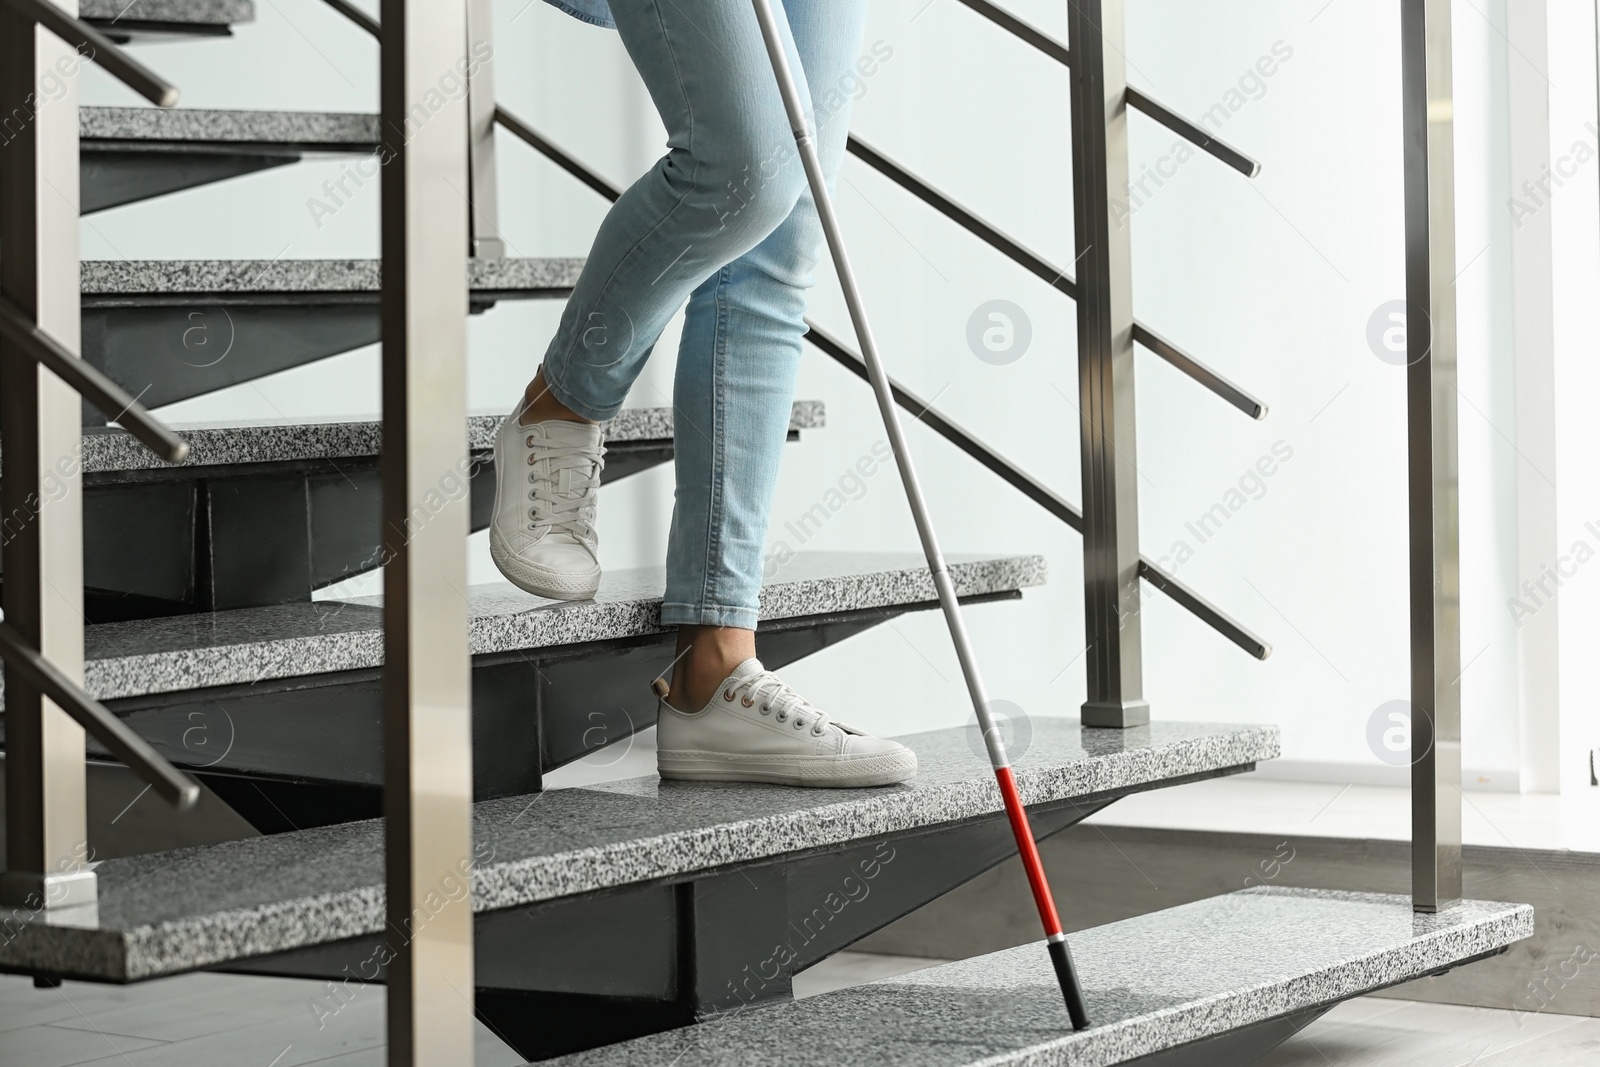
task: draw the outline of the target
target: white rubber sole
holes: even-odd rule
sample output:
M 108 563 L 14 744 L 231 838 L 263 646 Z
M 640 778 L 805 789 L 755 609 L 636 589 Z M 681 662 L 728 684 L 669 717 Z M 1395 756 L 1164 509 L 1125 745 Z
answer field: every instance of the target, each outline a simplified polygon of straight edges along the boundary
M 882 786 L 903 783 L 916 775 L 918 768 L 915 753 L 907 749 L 898 752 L 842 759 L 814 756 L 755 756 L 693 751 L 658 751 L 658 773 L 662 779 L 692 781 L 736 781 L 804 787 L 849 788 Z
M 601 580 L 601 570 L 597 565 L 592 571 L 576 573 L 549 570 L 520 559 L 506 550 L 491 536 L 491 558 L 505 578 L 520 589 L 538 596 L 561 600 L 583 600 L 592 598 L 597 591 Z

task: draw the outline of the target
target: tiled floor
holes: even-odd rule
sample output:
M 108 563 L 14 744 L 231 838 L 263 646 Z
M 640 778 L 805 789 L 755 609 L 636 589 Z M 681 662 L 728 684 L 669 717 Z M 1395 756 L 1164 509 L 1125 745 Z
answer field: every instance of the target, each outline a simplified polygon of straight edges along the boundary
M 1366 997 L 1339 1006 L 1258 1062 L 1256 1067 L 1577 1067 L 1600 1062 L 1600 1019 L 1472 1008 Z
M 319 1022 L 311 1001 L 323 991 L 318 983 L 282 979 L 192 974 L 126 988 L 67 982 L 57 990 L 34 989 L 28 979 L 0 975 L 0 1067 L 63 1067 L 89 1063 L 111 1067 L 297 1067 L 383 1067 L 383 991 L 380 987 L 364 987 L 335 1015 Z M 1577 1067 L 1600 1062 L 1600 1019 L 1531 1014 L 1367 998 L 1339 1006 L 1268 1056 L 1257 1067 Z M 796 978 L 796 994 L 806 996 L 880 979 L 941 961 L 846 952 Z M 511 1067 L 519 1058 L 480 1025 L 476 1061 L 479 1067 Z

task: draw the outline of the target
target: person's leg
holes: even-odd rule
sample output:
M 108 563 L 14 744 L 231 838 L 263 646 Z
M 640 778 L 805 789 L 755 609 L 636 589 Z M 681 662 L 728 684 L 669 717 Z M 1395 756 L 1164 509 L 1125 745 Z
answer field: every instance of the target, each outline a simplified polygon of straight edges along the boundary
M 788 217 L 805 185 L 797 168 L 762 167 L 792 139 L 780 102 L 771 86 L 769 63 L 752 8 L 735 0 L 617 0 L 612 9 L 621 35 L 668 130 L 668 153 L 621 197 L 604 220 L 536 379 L 519 399 L 496 437 L 496 504 L 490 532 L 490 552 L 503 575 L 523 589 L 547 597 L 579 599 L 593 595 L 601 581 L 595 520 L 603 450 L 598 422 L 615 414 L 664 326 L 702 280 L 758 243 Z
M 668 133 L 668 153 L 624 193 L 605 218 L 543 361 L 542 379 L 559 403 L 586 419 L 603 420 L 616 413 L 661 331 L 702 280 L 764 239 L 789 216 L 805 185 L 799 170 L 768 165 L 792 138 L 771 80 L 770 67 L 751 5 L 733 0 L 618 0 L 612 9 L 623 42 L 645 82 Z
M 807 188 L 783 224 L 759 244 L 709 277 L 690 297 L 677 367 L 674 398 L 677 495 L 668 551 L 668 579 L 662 621 L 680 627 L 671 701 L 681 709 L 700 708 L 739 664 L 755 655 L 754 637 L 763 573 L 763 552 L 800 358 L 808 289 L 814 284 L 814 270 L 825 250 L 812 196 Z M 813 104 L 812 124 L 824 168 L 833 184 L 845 153 L 850 105 L 875 57 L 861 55 L 866 0 L 788 0 L 785 10 Z M 761 180 L 804 173 L 791 134 L 768 168 L 745 184 L 754 196 Z M 780 101 L 770 65 L 759 75 L 760 91 Z

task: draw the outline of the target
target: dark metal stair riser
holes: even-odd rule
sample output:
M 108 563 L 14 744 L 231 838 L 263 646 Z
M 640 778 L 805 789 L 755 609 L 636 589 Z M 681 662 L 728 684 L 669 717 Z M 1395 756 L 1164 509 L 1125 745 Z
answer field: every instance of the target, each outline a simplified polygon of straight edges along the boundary
M 1016 850 L 1001 812 L 978 819 L 700 875 L 688 880 L 656 882 L 528 907 L 479 914 L 476 919 L 477 1014 L 486 1025 L 530 1061 L 543 1059 L 686 1025 L 750 1005 L 789 999 L 792 975 L 1015 855 Z M 360 984 L 382 980 L 388 947 L 375 936 L 230 964 L 218 970 L 326 979 L 328 983 L 309 1005 L 320 1017 L 360 996 Z M 1111 803 L 1114 795 L 1044 806 L 1030 814 L 1038 837 L 1056 833 Z
M 183 146 L 129 142 L 84 141 L 80 149 L 80 209 L 84 215 L 299 162 L 303 154 L 291 148 L 267 146 Z
M 181 23 L 123 18 L 111 19 L 89 18 L 85 20 L 103 33 L 114 43 L 121 45 L 132 43 L 156 43 L 233 36 L 232 27 L 224 24 L 194 23 Z
M 382 813 L 381 671 L 375 669 L 107 701 L 114 711 L 165 756 L 189 770 L 258 830 L 273 833 L 375 817 Z M 628 738 L 655 722 L 656 704 L 647 682 L 670 667 L 677 635 L 668 633 L 475 657 L 473 671 L 474 784 L 476 800 L 533 793 L 542 789 L 544 773 Z M 768 622 L 757 633 L 762 661 L 777 669 L 907 612 L 937 607 L 931 602 Z M 1014 591 L 967 598 L 967 603 L 1019 598 Z
M 378 292 L 339 293 L 249 293 L 143 296 L 84 295 L 82 306 L 82 356 L 151 408 L 182 401 L 380 342 L 381 338 Z M 564 299 L 568 288 L 471 293 L 469 308 L 475 314 L 490 309 L 499 299 Z M 105 416 L 84 404 L 85 426 L 105 425 Z

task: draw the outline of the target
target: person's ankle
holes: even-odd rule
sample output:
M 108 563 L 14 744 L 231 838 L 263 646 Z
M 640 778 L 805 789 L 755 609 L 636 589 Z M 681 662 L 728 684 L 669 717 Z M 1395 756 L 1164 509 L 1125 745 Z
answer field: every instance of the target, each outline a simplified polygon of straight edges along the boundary
M 739 664 L 755 655 L 753 632 L 723 627 L 697 627 L 683 638 L 678 659 L 675 664 L 669 690 L 669 704 L 683 711 L 696 711 L 708 704 L 719 688 Z
M 545 383 L 541 367 L 525 390 L 518 418 L 519 425 L 527 426 L 539 422 L 554 420 L 569 421 L 592 425 L 596 420 L 586 418 L 571 410 L 559 401 Z

